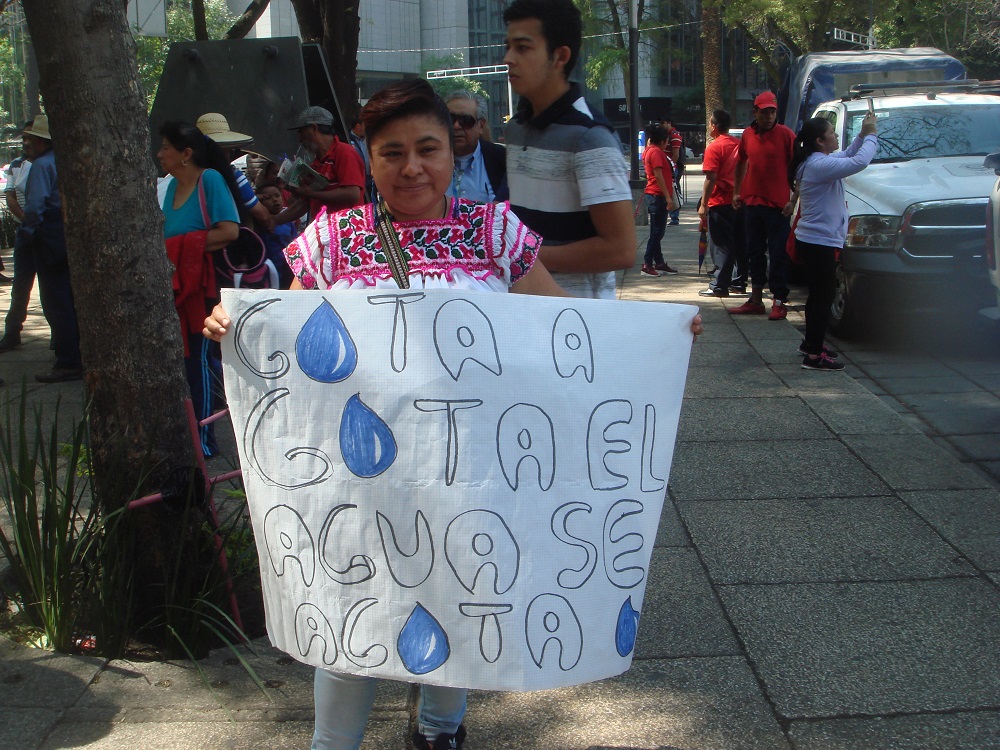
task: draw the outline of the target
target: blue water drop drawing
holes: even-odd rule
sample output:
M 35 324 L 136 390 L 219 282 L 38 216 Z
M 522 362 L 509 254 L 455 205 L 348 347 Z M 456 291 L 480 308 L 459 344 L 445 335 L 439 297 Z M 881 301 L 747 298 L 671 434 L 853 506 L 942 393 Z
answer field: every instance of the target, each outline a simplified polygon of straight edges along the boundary
M 419 602 L 414 608 L 397 638 L 397 651 L 406 669 L 413 674 L 422 675 L 437 669 L 446 662 L 450 655 L 450 647 L 446 633 L 439 623 Z
M 379 475 L 391 466 L 397 456 L 397 446 L 391 429 L 373 410 L 361 401 L 359 394 L 354 394 L 345 405 L 340 426 L 340 448 L 346 466 L 356 476 L 368 478 Z
M 350 376 L 356 368 L 358 356 L 357 348 L 343 320 L 329 302 L 325 301 L 314 311 L 300 331 L 296 340 L 296 354 L 299 367 L 310 379 L 326 383 L 340 382 Z
M 633 608 L 630 595 L 622 605 L 618 617 L 615 640 L 618 653 L 623 657 L 627 656 L 634 650 L 640 613 Z

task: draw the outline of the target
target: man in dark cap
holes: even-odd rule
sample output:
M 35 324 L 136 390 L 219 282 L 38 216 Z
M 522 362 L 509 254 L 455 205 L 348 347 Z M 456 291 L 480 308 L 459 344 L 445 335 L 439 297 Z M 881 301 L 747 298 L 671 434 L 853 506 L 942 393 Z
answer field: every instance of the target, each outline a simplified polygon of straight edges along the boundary
M 310 106 L 303 110 L 292 129 L 297 131 L 300 144 L 315 158 L 310 166 L 327 180 L 328 184 L 322 187 L 305 182 L 297 186 L 287 186 L 296 198 L 289 207 L 273 219 L 276 224 L 298 219 L 308 210 L 310 219 L 314 218 L 323 206 L 330 212 L 352 207 L 363 203 L 365 176 L 364 163 L 356 149 L 349 143 L 340 141 L 334 130 L 334 119 L 332 113 L 322 107 Z

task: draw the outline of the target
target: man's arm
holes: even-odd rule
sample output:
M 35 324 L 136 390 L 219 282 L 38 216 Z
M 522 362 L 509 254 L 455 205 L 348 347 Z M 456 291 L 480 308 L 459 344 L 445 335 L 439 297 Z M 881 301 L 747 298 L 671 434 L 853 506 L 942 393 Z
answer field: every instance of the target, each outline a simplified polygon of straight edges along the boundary
M 631 267 L 634 263 L 637 244 L 633 214 L 632 201 L 616 201 L 589 206 L 588 211 L 597 232 L 597 236 L 558 246 L 542 246 L 539 256 L 548 271 L 559 273 L 602 273 Z
M 273 230 L 273 224 L 272 217 L 269 210 L 263 206 L 263 204 L 258 201 L 250 210 L 251 215 L 258 227 L 265 231 L 269 231 Z
M 668 210 L 673 211 L 676 207 L 676 203 L 673 192 L 673 180 L 667 181 L 664 176 L 662 167 L 654 167 L 654 177 L 661 191 L 666 198 Z
M 747 172 L 748 166 L 748 162 L 744 161 L 737 161 L 734 178 L 733 206 L 737 209 L 742 208 L 743 202 L 740 196 L 742 183 Z
M 7 208 L 19 221 L 23 222 L 24 218 L 24 212 L 18 201 L 15 190 L 7 190 L 4 194 Z
M 703 172 L 705 177 L 701 202 L 698 210 L 699 216 L 706 216 L 708 209 L 708 201 L 717 183 L 718 173 L 714 171 Z
M 361 200 L 362 193 L 361 188 L 351 185 L 345 186 L 333 186 L 321 191 L 311 189 L 307 187 L 300 187 L 295 191 L 297 195 L 308 200 L 315 200 L 323 203 L 331 211 L 335 211 L 356 206 Z

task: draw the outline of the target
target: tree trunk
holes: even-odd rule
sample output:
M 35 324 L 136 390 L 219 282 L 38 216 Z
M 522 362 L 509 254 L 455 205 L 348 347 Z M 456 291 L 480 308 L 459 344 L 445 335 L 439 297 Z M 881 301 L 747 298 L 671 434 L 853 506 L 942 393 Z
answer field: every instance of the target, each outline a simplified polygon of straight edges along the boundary
M 359 107 L 356 80 L 358 43 L 360 30 L 359 0 L 291 0 L 303 41 L 320 43 L 325 51 L 335 93 L 348 125 L 356 114 Z
M 206 12 L 204 0 L 191 0 L 191 6 L 193 21 L 195 40 L 200 41 L 206 41 L 209 39 L 207 27 Z
M 145 486 L 157 489 L 170 478 L 188 476 L 195 461 L 183 401 L 190 395 L 183 371 L 183 348 L 171 285 L 172 267 L 163 249 L 163 217 L 156 204 L 146 104 L 139 87 L 135 48 L 122 0 L 22 0 L 32 34 L 59 174 L 72 285 L 78 314 L 90 409 L 91 450 L 99 501 L 106 510 L 118 509 L 131 499 L 128 488 L 138 483 L 142 468 L 150 472 Z M 142 520 L 136 564 L 136 591 L 155 580 L 162 564 L 176 554 L 175 522 L 153 507 Z
M 718 7 L 713 0 L 703 0 L 702 11 L 702 22 L 701 26 L 706 122 L 706 140 L 709 136 L 709 121 L 714 110 L 722 108 L 723 102 L 721 83 L 721 72 L 722 62 L 721 55 L 720 34 L 722 29 L 720 12 Z
M 226 34 L 224 38 L 229 39 L 240 39 L 245 38 L 269 5 L 270 0 L 251 0 L 250 4 Z

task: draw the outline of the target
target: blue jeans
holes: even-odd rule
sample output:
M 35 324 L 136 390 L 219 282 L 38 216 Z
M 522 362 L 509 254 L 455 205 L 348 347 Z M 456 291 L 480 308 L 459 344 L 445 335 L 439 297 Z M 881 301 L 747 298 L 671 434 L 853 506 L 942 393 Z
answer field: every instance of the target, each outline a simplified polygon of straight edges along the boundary
M 752 287 L 756 290 L 763 289 L 765 285 L 769 286 L 774 299 L 784 302 L 788 300 L 787 264 L 786 244 L 790 229 L 789 218 L 783 215 L 781 209 L 756 205 L 748 205 L 743 209 L 745 214 L 745 241 Z
M 357 750 L 360 746 L 374 700 L 376 685 L 376 678 L 354 675 L 317 668 L 314 680 L 315 725 L 311 750 Z M 439 734 L 455 734 L 466 712 L 467 689 L 426 685 L 422 685 L 418 724 L 418 730 L 432 741 Z
M 666 197 L 648 194 L 644 194 L 649 217 L 649 236 L 644 257 L 644 265 L 651 265 L 664 262 L 661 246 L 661 241 L 665 233 L 667 218 L 667 206 Z

